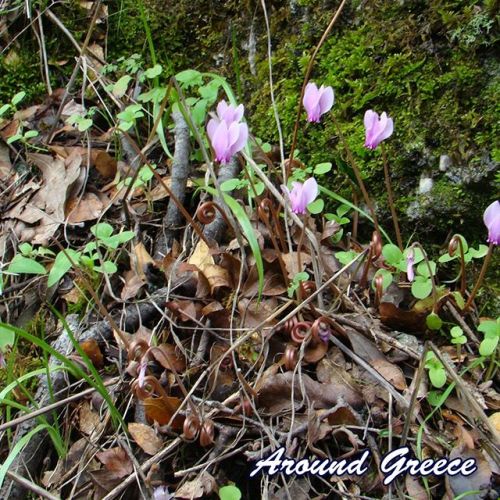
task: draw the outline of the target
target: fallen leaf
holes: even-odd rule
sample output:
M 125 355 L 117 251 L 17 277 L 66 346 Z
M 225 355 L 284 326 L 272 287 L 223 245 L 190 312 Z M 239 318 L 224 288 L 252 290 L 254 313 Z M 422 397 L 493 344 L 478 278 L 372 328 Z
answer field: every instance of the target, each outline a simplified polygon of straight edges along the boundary
M 115 177 L 117 170 L 117 161 L 108 153 L 104 151 L 98 151 L 94 159 L 96 169 L 101 175 L 105 179 L 112 179 Z
M 406 487 L 409 497 L 413 500 L 428 500 L 428 496 L 426 491 L 424 487 L 423 487 L 418 479 L 409 474 L 407 474 L 405 478 L 405 483 Z
M 102 353 L 98 344 L 95 339 L 90 339 L 80 343 L 80 346 L 85 353 L 89 358 L 93 365 L 97 368 L 101 368 L 104 363 L 104 359 Z
M 175 492 L 175 498 L 188 499 L 200 498 L 204 496 L 209 496 L 217 487 L 215 479 L 207 472 L 202 472 L 194 479 L 183 483 Z
M 122 447 L 116 447 L 97 453 L 96 456 L 98 460 L 102 462 L 112 478 L 122 478 L 129 475 L 133 472 L 133 465 L 128 455 Z
M 171 344 L 161 344 L 155 348 L 151 348 L 151 354 L 155 359 L 159 363 L 166 369 L 172 371 L 176 371 L 177 373 L 181 373 L 185 370 L 186 366 L 186 362 L 184 357 L 180 351 L 179 348 Z
M 163 444 L 163 440 L 157 435 L 153 428 L 147 425 L 140 423 L 131 423 L 128 425 L 128 429 L 131 435 L 134 440 L 140 447 L 146 453 L 150 455 L 154 455 L 161 449 Z
M 312 260 L 310 255 L 304 252 L 300 252 L 301 262 L 301 269 L 299 270 L 298 256 L 298 252 L 289 252 L 291 253 L 282 254 L 282 258 L 284 263 L 290 279 L 293 279 L 296 274 L 305 270 L 306 266 L 310 264 Z
M 121 299 L 125 301 L 129 300 L 135 297 L 140 289 L 144 286 L 146 282 L 137 274 L 133 270 L 129 270 L 124 272 L 123 279 L 124 277 L 125 282 L 120 295 Z
M 79 424 L 80 430 L 83 434 L 90 435 L 95 431 L 100 423 L 100 418 L 98 413 L 92 410 L 90 403 L 88 401 L 84 401 L 81 405 L 79 411 Z
M 79 178 L 81 162 L 81 156 L 73 155 L 64 160 L 43 154 L 35 153 L 29 153 L 27 158 L 32 162 L 43 172 L 43 186 L 36 192 L 30 200 L 23 200 L 7 213 L 5 217 L 16 219 L 24 224 L 16 226 L 16 233 L 21 241 L 29 241 L 34 244 L 47 245 L 59 226 L 65 219 L 64 209 L 66 198 L 71 186 Z
M 87 192 L 80 198 L 72 198 L 67 202 L 65 211 L 67 215 L 67 221 L 71 224 L 75 224 L 96 219 L 100 217 L 104 211 L 105 205 L 97 195 L 93 193 Z
M 157 398 L 149 397 L 143 400 L 146 416 L 149 422 L 158 422 L 159 425 L 167 425 L 173 415 L 182 402 L 180 399 L 173 397 L 161 397 Z M 171 425 L 172 429 L 177 430 L 182 429 L 184 417 L 178 415 L 173 421 Z

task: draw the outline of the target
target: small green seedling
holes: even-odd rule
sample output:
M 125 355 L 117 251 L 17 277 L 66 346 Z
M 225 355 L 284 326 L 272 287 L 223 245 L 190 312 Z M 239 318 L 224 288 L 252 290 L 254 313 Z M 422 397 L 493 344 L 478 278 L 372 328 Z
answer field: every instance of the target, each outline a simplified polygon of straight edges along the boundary
M 437 358 L 433 352 L 428 352 L 426 356 L 425 363 L 425 367 L 429 373 L 429 378 L 433 386 L 439 389 L 445 385 L 446 381 L 446 373 L 443 365 Z
M 298 272 L 294 277 L 287 290 L 288 294 L 290 298 L 295 294 L 299 287 L 301 283 L 308 280 L 310 275 L 306 272 Z
M 461 352 L 461 346 L 467 343 L 467 339 L 461 327 L 459 326 L 455 326 L 450 329 L 450 334 L 452 338 L 451 343 L 456 345 L 457 347 L 457 356 L 460 360 Z
M 493 354 L 496 350 L 500 337 L 500 317 L 495 320 L 488 320 L 482 321 L 478 327 L 478 330 L 484 334 L 484 338 L 481 343 L 479 349 L 481 356 L 489 356 Z

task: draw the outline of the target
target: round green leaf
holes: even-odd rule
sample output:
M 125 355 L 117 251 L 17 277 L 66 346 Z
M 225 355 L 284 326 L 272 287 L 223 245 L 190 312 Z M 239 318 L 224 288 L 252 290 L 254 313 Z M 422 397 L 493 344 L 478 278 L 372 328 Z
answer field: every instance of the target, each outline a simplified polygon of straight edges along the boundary
M 446 373 L 443 367 L 442 366 L 440 367 L 432 368 L 429 372 L 429 377 L 433 386 L 437 388 L 440 388 L 444 386 L 446 382 Z
M 392 244 L 387 244 L 383 246 L 382 253 L 387 263 L 393 266 L 397 266 L 403 258 L 403 254 L 400 249 L 396 245 Z
M 8 329 L 0 325 L 0 351 L 4 350 L 7 346 L 12 346 L 15 340 L 15 335 L 14 331 Z
M 425 261 L 420 263 L 417 267 L 417 273 L 425 277 L 430 277 L 429 270 L 429 268 L 430 267 L 431 270 L 433 275 L 437 274 L 436 273 L 436 263 L 432 261 L 428 261 L 429 267 Z
M 219 494 L 220 500 L 240 500 L 242 496 L 241 491 L 236 486 L 232 485 L 227 485 L 220 488 L 218 494 Z
M 426 318 L 426 323 L 428 328 L 432 330 L 439 330 L 442 326 L 442 321 L 440 317 L 435 313 L 430 313 Z
M 479 353 L 483 356 L 490 356 L 495 350 L 498 344 L 499 338 L 498 336 L 494 337 L 488 337 L 483 340 L 480 345 L 479 349 Z
M 425 299 L 431 294 L 432 290 L 432 283 L 430 279 L 426 279 L 425 281 L 418 281 L 416 280 L 412 283 L 411 290 L 413 296 L 418 299 Z
M 235 178 L 231 179 L 229 179 L 221 183 L 220 187 L 222 191 L 226 192 L 230 192 L 240 187 L 241 182 L 239 179 Z
M 324 200 L 320 198 L 319 198 L 307 205 L 307 207 L 308 211 L 312 214 L 318 214 L 322 212 L 324 208 Z
M 324 163 L 317 164 L 314 168 L 314 174 L 316 175 L 320 175 L 328 173 L 331 169 L 332 167 L 332 163 L 328 162 L 324 162 Z

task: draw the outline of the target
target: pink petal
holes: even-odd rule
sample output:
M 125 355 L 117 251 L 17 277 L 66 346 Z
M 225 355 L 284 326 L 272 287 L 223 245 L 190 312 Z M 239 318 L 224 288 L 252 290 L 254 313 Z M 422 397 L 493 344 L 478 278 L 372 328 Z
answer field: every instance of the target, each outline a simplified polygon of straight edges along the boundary
M 207 134 L 211 141 L 212 141 L 214 133 L 217 128 L 218 124 L 220 123 L 218 119 L 214 118 L 211 118 L 208 123 L 207 126 Z
M 308 121 L 317 121 L 319 118 L 319 97 L 320 99 L 319 91 L 315 83 L 309 82 L 306 87 L 306 88 L 303 100 L 303 104 L 308 116 Z
M 248 127 L 246 123 L 240 123 L 235 125 L 237 125 L 238 135 L 237 140 L 230 146 L 231 156 L 242 150 L 246 145 L 248 138 Z
M 242 118 L 244 114 L 244 108 L 243 104 L 239 104 L 241 105 L 237 106 L 234 112 L 234 120 L 236 121 L 240 121 Z
M 306 207 L 310 203 L 314 201 L 318 194 L 318 185 L 314 177 L 310 177 L 312 178 L 307 179 L 303 185 L 302 191 L 304 198 Z
M 322 86 L 320 90 L 320 97 L 319 101 L 320 113 L 321 115 L 327 112 L 332 108 L 334 101 L 334 93 L 332 87 L 329 86 L 325 88 Z
M 217 108 L 217 114 L 220 120 L 224 120 L 224 116 L 227 111 L 229 106 L 228 105 L 225 100 L 221 100 L 218 104 L 216 110 Z
M 488 228 L 494 221 L 494 220 L 499 218 L 500 216 L 500 202 L 497 200 L 490 204 L 486 209 L 483 216 L 484 223 Z
M 221 121 L 214 133 L 212 141 L 212 145 L 214 150 L 216 154 L 216 159 L 219 161 L 226 161 L 227 156 L 229 133 L 227 125 L 224 121 Z
M 372 129 L 373 128 L 373 124 L 375 120 L 378 120 L 378 114 L 372 110 L 368 110 L 365 112 L 364 119 L 364 124 L 365 128 L 367 131 Z

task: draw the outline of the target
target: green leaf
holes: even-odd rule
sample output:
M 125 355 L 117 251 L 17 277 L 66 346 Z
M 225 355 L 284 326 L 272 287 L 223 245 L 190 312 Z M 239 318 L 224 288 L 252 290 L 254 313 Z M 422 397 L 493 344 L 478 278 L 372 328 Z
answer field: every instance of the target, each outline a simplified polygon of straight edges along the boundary
M 138 101 L 148 103 L 146 102 L 151 102 L 160 103 L 164 98 L 166 94 L 167 89 L 164 87 L 155 87 L 149 91 L 139 95 L 138 97 Z
M 230 192 L 236 189 L 240 188 L 241 182 L 239 179 L 235 178 L 231 179 L 229 179 L 221 183 L 220 187 L 222 191 L 226 192 Z
M 217 100 L 218 92 L 220 87 L 219 82 L 213 81 L 208 84 L 200 87 L 198 90 L 202 98 L 208 101 L 208 103 L 212 104 Z
M 444 369 L 445 368 L 441 366 L 439 367 L 433 368 L 429 370 L 429 377 L 433 386 L 437 388 L 440 388 L 444 386 L 446 382 L 446 373 Z
M 103 273 L 113 274 L 117 272 L 117 267 L 115 263 L 111 261 L 107 261 L 103 262 L 102 266 L 96 266 L 94 267 L 95 271 Z
M 468 254 L 469 255 L 473 258 L 483 258 L 488 252 L 488 246 L 486 245 L 479 245 L 478 249 L 470 248 Z
M 482 341 L 479 347 L 479 353 L 483 356 L 489 356 L 495 352 L 495 350 L 498 344 L 499 338 L 497 335 L 496 337 L 492 337 L 486 338 Z
M 387 263 L 395 267 L 398 265 L 403 258 L 403 252 L 399 248 L 399 247 L 393 244 L 387 244 L 383 246 L 382 253 Z
M 175 76 L 176 80 L 181 83 L 181 87 L 187 88 L 191 86 L 199 85 L 203 85 L 203 80 L 202 75 L 199 71 L 190 69 L 179 72 Z
M 262 195 L 265 190 L 265 185 L 264 183 L 259 181 L 254 184 L 254 188 L 257 196 L 258 196 Z M 253 189 L 251 193 L 253 196 Z
M 450 256 L 448 252 L 445 253 L 439 257 L 438 262 L 443 263 L 449 262 L 456 259 L 457 257 L 457 255 Z
M 312 214 L 318 214 L 322 212 L 324 208 L 324 200 L 320 198 L 319 198 L 307 205 L 307 207 L 308 211 Z
M 0 107 L 0 117 L 4 115 L 2 114 L 5 114 L 7 110 L 9 110 L 11 106 L 10 104 L 4 104 L 4 105 Z
M 388 287 L 389 287 L 393 280 L 393 275 L 388 270 L 384 269 L 379 269 L 375 274 L 372 280 L 371 284 L 373 289 L 375 290 L 375 277 L 379 275 L 382 275 L 382 287 L 384 292 Z
M 219 494 L 220 500 L 240 500 L 242 496 L 241 491 L 236 486 L 232 485 L 227 485 L 220 488 L 218 494 Z
M 25 242 L 19 245 L 19 251 L 20 251 L 22 255 L 27 256 L 32 253 L 33 248 L 30 243 Z
M 451 343 L 455 345 L 462 345 L 466 343 L 467 342 L 467 338 L 463 335 L 456 337 L 451 340 Z
M 436 391 L 429 391 L 427 395 L 427 399 L 430 405 L 435 407 L 440 405 L 440 401 L 442 397 L 443 393 Z
M 191 113 L 194 120 L 196 124 L 200 125 L 201 124 L 205 121 L 207 110 L 208 101 L 204 99 L 200 99 L 195 105 L 192 109 Z
M 500 318 L 497 318 L 497 320 L 486 320 L 481 322 L 477 329 L 483 333 L 484 333 L 486 337 L 491 337 L 500 336 Z
M 24 255 L 17 254 L 13 259 L 7 268 L 7 272 L 22 274 L 28 274 L 43 275 L 47 272 L 44 266 L 32 259 L 22 256 Z
M 428 262 L 429 266 L 427 264 L 425 261 L 420 263 L 417 267 L 417 273 L 424 277 L 429 278 L 430 276 L 429 272 L 429 268 L 430 267 L 431 270 L 433 275 L 437 274 L 436 273 L 436 267 L 437 267 L 435 262 L 431 261 Z
M 24 134 L 24 138 L 27 139 L 33 138 L 38 136 L 39 134 L 40 133 L 36 130 L 29 130 Z
M 441 319 L 437 314 L 432 312 L 426 318 L 426 323 L 428 328 L 432 330 L 438 330 L 441 328 L 443 323 Z
M 135 235 L 134 231 L 121 231 L 117 236 L 120 244 L 126 243 L 127 242 L 131 240 L 135 237 Z
M 112 92 L 115 97 L 120 98 L 124 96 L 127 90 L 129 84 L 132 78 L 128 75 L 123 75 L 112 87 Z
M 459 326 L 455 326 L 451 328 L 450 333 L 453 338 L 456 338 L 461 336 L 462 334 L 463 336 L 463 331 L 461 327 Z
M 6 142 L 8 143 L 6 144 L 11 144 L 23 138 L 24 137 L 20 134 L 18 133 L 8 138 Z
M 161 74 L 163 70 L 162 66 L 159 64 L 155 64 L 152 68 L 148 68 L 144 73 L 145 77 L 149 79 L 151 79 L 155 78 Z
M 308 280 L 309 279 L 309 275 L 307 272 L 303 271 L 296 274 L 293 279 L 293 282 L 297 283 Z
M 57 255 L 54 261 L 54 263 L 50 271 L 48 279 L 47 286 L 50 287 L 54 285 L 68 272 L 72 265 L 66 254 L 61 251 Z M 77 265 L 80 261 L 81 254 L 73 249 L 67 249 L 66 252 Z
M 349 251 L 345 251 L 337 252 L 336 251 L 335 256 L 339 261 L 342 265 L 346 265 L 353 260 L 358 256 L 358 253 L 352 250 Z
M 322 175 L 328 173 L 331 169 L 332 167 L 332 163 L 328 162 L 324 162 L 324 163 L 317 164 L 314 168 L 314 175 Z
M 84 118 L 78 121 L 78 129 L 80 132 L 84 132 L 90 128 L 93 124 L 93 120 L 90 118 Z
M 99 223 L 93 226 L 92 226 L 90 230 L 93 235 L 98 239 L 102 239 L 110 237 L 113 232 L 113 228 L 110 224 L 106 223 Z
M 432 283 L 430 279 L 423 279 L 426 281 L 421 281 L 417 279 L 422 277 L 416 277 L 415 281 L 412 283 L 411 290 L 413 296 L 418 299 L 425 299 L 431 294 L 432 290 Z
M 22 91 L 20 92 L 15 94 L 11 100 L 12 105 L 15 106 L 21 102 L 25 97 L 26 96 L 26 92 Z
M 465 301 L 460 291 L 453 291 L 452 294 L 457 304 L 460 309 L 463 309 L 465 305 Z
M 15 340 L 15 334 L 13 331 L 6 328 L 0 325 L 0 351 L 4 351 L 6 347 L 12 346 Z

